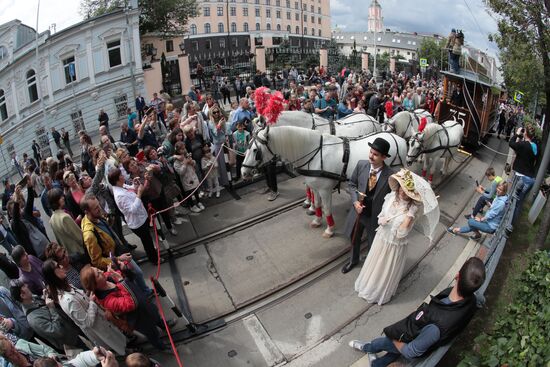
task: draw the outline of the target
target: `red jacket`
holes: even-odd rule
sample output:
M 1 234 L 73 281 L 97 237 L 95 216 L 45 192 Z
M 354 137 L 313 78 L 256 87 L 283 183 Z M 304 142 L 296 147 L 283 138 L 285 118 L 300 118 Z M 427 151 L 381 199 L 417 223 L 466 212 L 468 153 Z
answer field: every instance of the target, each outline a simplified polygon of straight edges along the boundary
M 122 283 L 117 283 L 116 288 L 108 292 L 105 297 L 101 298 L 100 299 L 98 295 L 98 301 L 102 307 L 106 310 L 110 311 L 114 314 L 122 314 L 130 312 L 136 310 L 136 305 L 134 299 Z

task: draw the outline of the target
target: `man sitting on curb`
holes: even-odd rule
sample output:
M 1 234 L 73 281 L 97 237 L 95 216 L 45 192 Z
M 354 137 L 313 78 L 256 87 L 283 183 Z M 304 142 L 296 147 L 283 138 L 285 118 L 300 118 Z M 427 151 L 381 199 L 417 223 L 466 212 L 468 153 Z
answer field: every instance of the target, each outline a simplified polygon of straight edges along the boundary
M 477 307 L 474 292 L 485 282 L 485 265 L 478 257 L 472 257 L 465 262 L 455 278 L 455 285 L 451 288 L 447 288 L 434 297 L 429 304 L 424 303 L 414 312 L 400 321 L 383 329 L 386 336 L 375 339 L 369 343 L 353 340 L 349 342 L 349 346 L 369 354 L 369 359 L 372 367 L 384 367 L 395 361 L 401 356 L 410 359 L 422 357 L 438 347 L 447 343 L 460 333 L 474 315 Z M 376 358 L 375 353 L 386 352 L 381 358 Z
M 476 191 L 481 194 L 472 211 L 471 215 L 468 214 L 464 216 L 466 219 L 475 218 L 483 209 L 486 205 L 490 205 L 496 196 L 497 188 L 498 184 L 503 180 L 502 177 L 496 175 L 493 167 L 489 167 L 485 173 L 486 178 L 491 182 L 491 186 L 489 190 L 487 190 L 481 185 L 476 186 Z

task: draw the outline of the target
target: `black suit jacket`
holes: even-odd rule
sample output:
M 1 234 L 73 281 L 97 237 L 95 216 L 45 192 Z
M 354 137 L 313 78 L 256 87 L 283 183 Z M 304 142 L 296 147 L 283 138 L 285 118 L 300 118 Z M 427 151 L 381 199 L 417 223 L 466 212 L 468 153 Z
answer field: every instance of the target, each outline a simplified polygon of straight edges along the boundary
M 380 173 L 374 195 L 372 199 L 372 204 L 371 215 L 367 216 L 363 214 L 360 215 L 360 221 L 366 228 L 369 247 L 374 237 L 376 228 L 378 227 L 378 216 L 382 209 L 385 197 L 391 190 L 388 183 L 388 178 L 395 172 L 385 164 Z M 360 197 L 356 191 L 365 192 L 367 188 L 370 173 L 371 163 L 367 160 L 362 160 L 358 162 L 348 183 L 352 207 L 346 220 L 345 233 L 351 238 L 357 216 L 357 214 L 353 206 L 354 201 L 360 201 Z

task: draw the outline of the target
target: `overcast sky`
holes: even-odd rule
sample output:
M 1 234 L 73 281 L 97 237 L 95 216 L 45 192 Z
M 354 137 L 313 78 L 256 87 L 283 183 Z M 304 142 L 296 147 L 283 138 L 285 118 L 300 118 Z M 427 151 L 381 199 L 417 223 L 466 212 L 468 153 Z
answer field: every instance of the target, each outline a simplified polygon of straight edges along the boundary
M 446 36 L 452 27 L 464 30 L 466 42 L 482 50 L 488 49 L 490 54 L 495 56 L 497 48 L 487 40 L 487 35 L 496 31 L 496 23 L 486 11 L 482 0 L 380 0 L 384 22 L 384 28 L 389 28 L 396 31 L 415 32 L 431 34 L 435 33 Z M 332 25 L 351 31 L 367 31 L 368 10 L 371 0 L 331 0 Z M 80 21 L 81 17 L 78 12 L 80 0 L 40 0 L 39 32 L 47 29 L 54 22 L 58 31 Z M 21 20 L 25 24 L 35 28 L 38 0 L 0 0 L 0 24 L 16 19 Z M 467 3 L 472 13 L 467 9 Z

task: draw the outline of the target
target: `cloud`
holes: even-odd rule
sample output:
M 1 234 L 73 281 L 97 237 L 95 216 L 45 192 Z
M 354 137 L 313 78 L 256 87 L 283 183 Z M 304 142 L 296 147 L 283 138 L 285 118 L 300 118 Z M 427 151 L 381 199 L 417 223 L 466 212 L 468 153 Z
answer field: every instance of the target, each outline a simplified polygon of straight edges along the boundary
M 56 31 L 59 31 L 83 20 L 78 11 L 80 2 L 77 0 L 40 0 L 39 23 L 38 28 L 40 32 L 47 30 L 54 22 L 56 25 Z M 36 29 L 36 21 L 38 0 L 27 0 L 23 1 L 17 0 L 0 0 L 0 25 L 18 18 L 26 25 Z
M 488 41 L 488 34 L 497 32 L 497 25 L 493 18 L 488 14 L 482 0 L 419 0 L 413 1 L 391 0 L 378 0 L 382 7 L 383 25 L 393 31 L 410 32 L 416 32 L 424 34 L 438 34 L 446 37 L 452 28 L 462 29 L 465 34 L 466 42 L 482 50 L 488 50 L 491 55 L 496 56 L 498 50 L 495 44 Z M 331 0 L 332 23 L 340 27 L 346 25 L 346 31 L 367 31 L 367 25 L 369 0 Z M 333 12 L 333 8 L 339 9 Z

